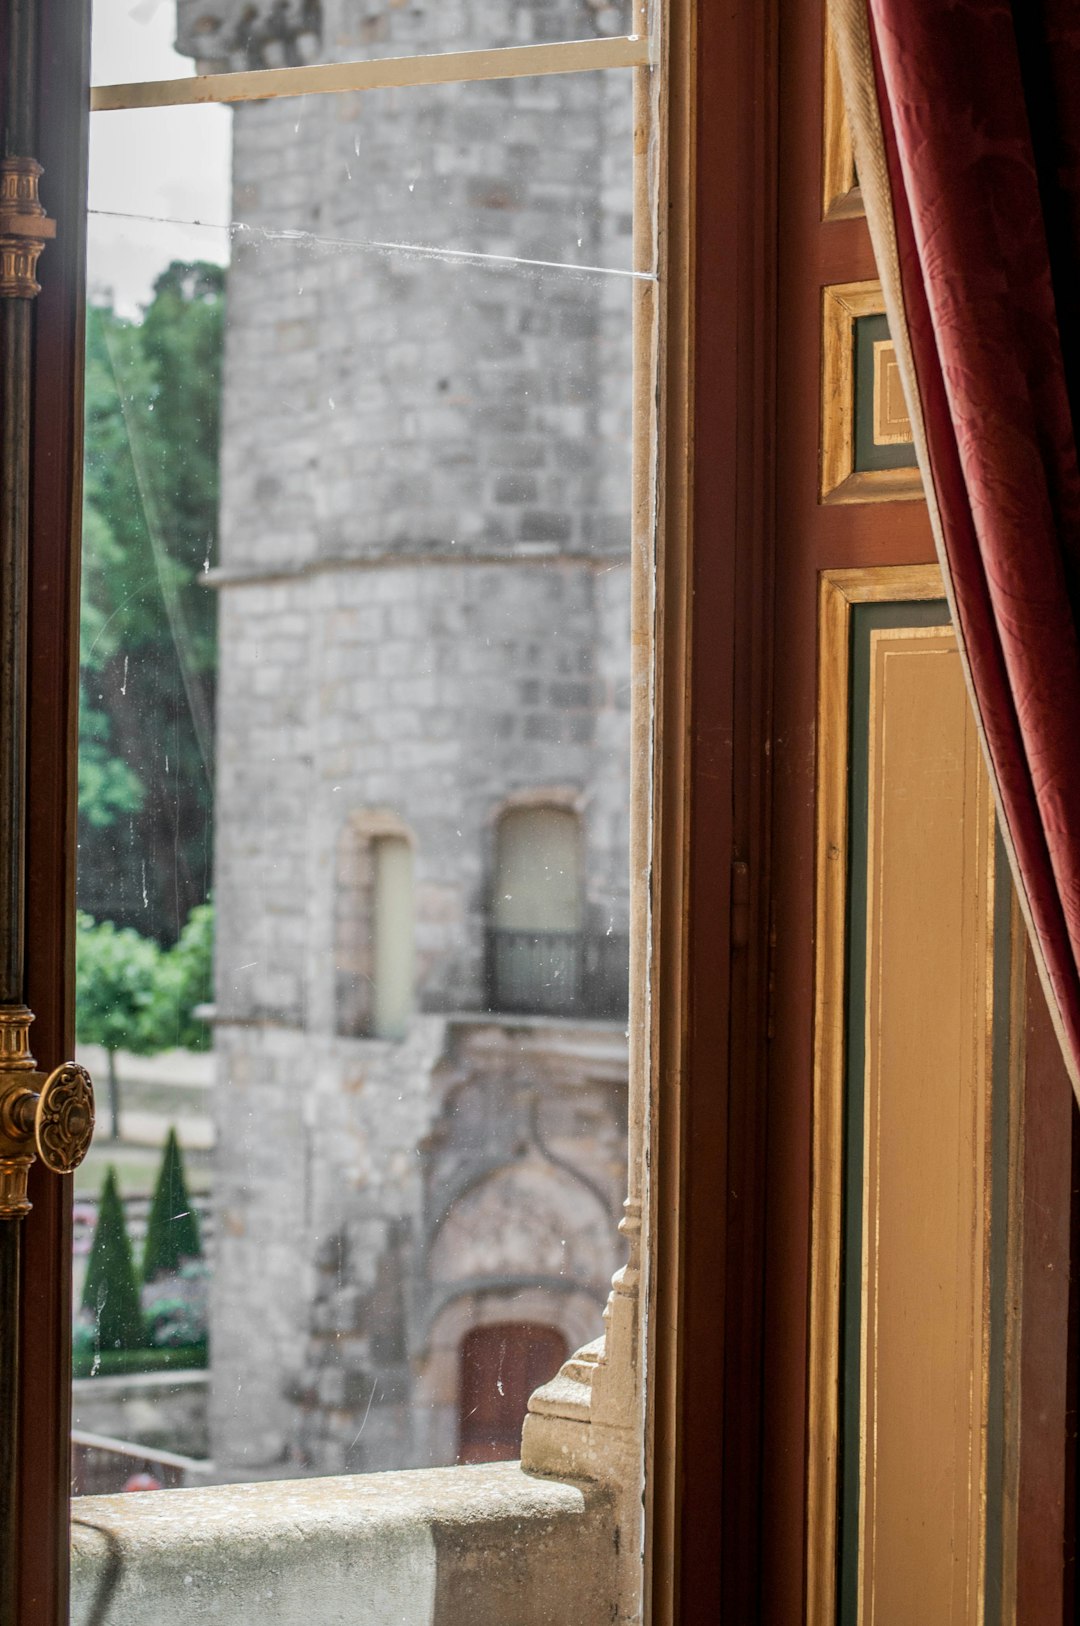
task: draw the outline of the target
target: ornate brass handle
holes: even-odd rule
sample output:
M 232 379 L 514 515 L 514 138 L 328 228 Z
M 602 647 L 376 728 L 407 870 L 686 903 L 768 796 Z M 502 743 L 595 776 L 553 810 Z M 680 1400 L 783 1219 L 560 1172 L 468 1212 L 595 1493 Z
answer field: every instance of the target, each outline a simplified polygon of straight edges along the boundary
M 94 1095 L 92 1081 L 86 1069 L 73 1061 L 58 1066 L 47 1078 L 38 1097 L 34 1117 L 33 1132 L 37 1155 L 51 1172 L 62 1175 L 71 1174 L 83 1161 L 91 1143 L 95 1120 Z
M 83 1160 L 92 1140 L 94 1124 L 94 1092 L 88 1071 L 75 1062 L 65 1062 L 46 1077 L 39 1072 L 29 1047 L 29 1028 L 34 1015 L 24 1006 L 0 1007 L 0 1219 L 21 1218 L 32 1207 L 27 1198 L 27 1177 L 35 1155 L 55 1174 L 71 1174 Z
M 38 190 L 42 167 L 33 158 L 16 156 L 0 159 L 0 297 L 32 299 L 41 291 L 36 279 L 37 262 L 47 241 L 55 237 L 57 224 L 48 217 L 40 201 Z

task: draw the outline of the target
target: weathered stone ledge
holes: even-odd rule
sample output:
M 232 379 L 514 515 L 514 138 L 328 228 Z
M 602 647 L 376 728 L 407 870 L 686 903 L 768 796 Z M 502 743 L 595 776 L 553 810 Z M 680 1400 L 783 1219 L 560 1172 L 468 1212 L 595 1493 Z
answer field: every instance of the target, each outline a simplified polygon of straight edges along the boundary
M 611 1498 L 600 1489 L 529 1476 L 515 1463 L 312 1480 L 298 1480 L 80 1499 L 73 1504 L 72 1626 L 192 1626 L 207 1620 L 218 1626 L 570 1626 L 595 1626 L 610 1620 L 616 1584 L 617 1540 Z

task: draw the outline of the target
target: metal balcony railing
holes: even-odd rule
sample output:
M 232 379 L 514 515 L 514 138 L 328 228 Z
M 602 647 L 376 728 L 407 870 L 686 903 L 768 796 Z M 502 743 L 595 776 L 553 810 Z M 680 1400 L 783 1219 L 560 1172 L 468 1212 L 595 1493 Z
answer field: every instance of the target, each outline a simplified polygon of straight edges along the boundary
M 73 1429 L 71 1433 L 72 1457 L 72 1490 L 75 1495 L 113 1494 L 123 1490 L 152 1489 L 154 1484 L 138 1482 L 144 1478 L 164 1488 L 197 1485 L 213 1478 L 215 1470 L 213 1461 L 194 1458 L 138 1443 Z
M 488 935 L 488 973 L 489 1009 L 505 1013 L 559 1015 L 612 1019 L 625 1019 L 628 1005 L 628 937 L 624 934 L 608 934 L 491 928 Z

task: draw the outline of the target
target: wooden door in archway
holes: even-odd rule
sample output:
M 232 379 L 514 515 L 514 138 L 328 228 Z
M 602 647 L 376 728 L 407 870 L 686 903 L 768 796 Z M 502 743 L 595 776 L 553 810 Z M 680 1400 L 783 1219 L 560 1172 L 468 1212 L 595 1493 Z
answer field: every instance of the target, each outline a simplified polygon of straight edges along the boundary
M 541 1324 L 508 1322 L 476 1327 L 467 1334 L 461 1346 L 459 1394 L 459 1463 L 470 1463 L 513 1460 L 520 1455 L 522 1428 L 531 1392 L 554 1377 L 568 1355 L 566 1340 L 558 1330 Z

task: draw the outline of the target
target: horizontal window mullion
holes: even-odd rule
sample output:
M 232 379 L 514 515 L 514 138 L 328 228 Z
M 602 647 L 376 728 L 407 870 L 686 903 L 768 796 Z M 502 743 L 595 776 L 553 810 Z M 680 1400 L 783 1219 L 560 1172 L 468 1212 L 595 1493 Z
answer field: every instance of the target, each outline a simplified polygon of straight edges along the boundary
M 166 80 L 92 87 L 91 108 L 96 111 L 237 102 L 314 94 L 467 82 L 649 66 L 649 41 L 643 36 L 614 37 L 427 55 L 230 72 Z

